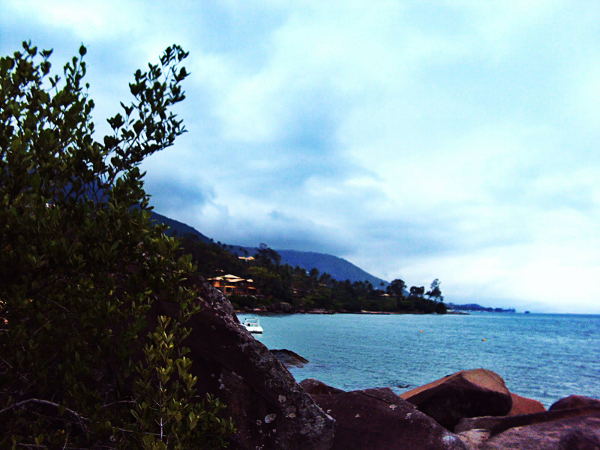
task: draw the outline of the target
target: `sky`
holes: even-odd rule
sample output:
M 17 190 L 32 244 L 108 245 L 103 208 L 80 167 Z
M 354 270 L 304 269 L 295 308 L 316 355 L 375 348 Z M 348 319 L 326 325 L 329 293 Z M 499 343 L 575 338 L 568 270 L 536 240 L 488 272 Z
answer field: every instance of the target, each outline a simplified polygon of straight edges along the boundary
M 119 112 L 119 103 L 132 101 L 128 88 L 135 70 L 156 62 L 165 48 L 175 42 L 191 53 L 184 64 L 191 74 L 184 83 L 187 99 L 175 109 L 188 130 L 173 146 L 147 159 L 141 167 L 147 172 L 145 187 L 157 212 L 185 223 L 217 241 L 231 244 L 332 253 L 387 281 L 401 277 L 409 286 L 427 286 L 438 277 L 446 301 L 515 308 L 535 312 L 600 313 L 600 1 L 540 1 L 425 0 L 421 1 L 301 0 L 146 1 L 140 0 L 3 0 L 0 4 L 0 51 L 3 56 L 20 49 L 23 39 L 54 51 L 51 61 L 58 72 L 84 43 L 98 140 L 108 131 L 105 119 Z

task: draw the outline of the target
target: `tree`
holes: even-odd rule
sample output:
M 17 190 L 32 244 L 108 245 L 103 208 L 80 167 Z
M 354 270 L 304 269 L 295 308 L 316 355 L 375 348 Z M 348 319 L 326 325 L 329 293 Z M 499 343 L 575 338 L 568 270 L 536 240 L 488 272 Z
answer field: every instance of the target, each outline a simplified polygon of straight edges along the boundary
M 403 309 L 404 292 L 406 285 L 404 281 L 400 279 L 394 279 L 388 286 L 386 290 L 389 295 L 396 298 L 396 309 L 399 310 Z
M 443 296 L 440 287 L 441 282 L 440 282 L 438 278 L 434 279 L 430 286 L 430 290 L 424 295 L 426 295 L 432 300 L 442 302 L 443 300 Z
M 270 248 L 267 244 L 261 243 L 259 247 L 255 256 L 257 263 L 265 267 L 269 268 L 273 266 L 279 266 L 281 262 L 281 256 L 274 250 Z
M 180 84 L 188 74 L 181 64 L 187 55 L 178 45 L 167 48 L 156 65 L 149 64 L 147 72 L 137 71 L 130 89 L 135 101 L 107 121 L 114 132 L 100 141 L 93 140 L 94 125 L 91 118 L 94 103 L 86 94 L 84 48 L 64 66 L 64 80 L 51 75 L 50 53 L 23 42 L 23 50 L 0 60 L 0 266 L 0 447 L 71 448 L 221 448 L 233 425 L 215 415 L 223 408 L 216 399 L 200 397 L 193 387 L 197 380 L 190 373 L 191 362 L 182 343 L 190 331 L 184 325 L 197 310 L 194 288 L 184 288 L 185 276 L 193 270 L 188 257 L 173 258 L 178 244 L 149 222 L 150 209 L 139 165 L 146 157 L 171 145 L 186 130 L 169 109 L 185 98 Z M 178 318 L 158 317 L 158 329 L 146 334 L 146 316 L 157 299 L 179 305 Z
M 404 281 L 400 279 L 394 279 L 388 286 L 386 290 L 388 294 L 393 296 L 400 297 L 404 297 L 404 290 L 406 287 L 406 285 Z

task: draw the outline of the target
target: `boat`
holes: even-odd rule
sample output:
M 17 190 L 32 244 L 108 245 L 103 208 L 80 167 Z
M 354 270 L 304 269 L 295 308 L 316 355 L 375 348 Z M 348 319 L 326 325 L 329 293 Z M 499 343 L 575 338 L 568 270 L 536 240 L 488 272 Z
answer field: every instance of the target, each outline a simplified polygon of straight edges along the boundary
M 261 334 L 263 333 L 263 329 L 260 324 L 258 318 L 247 318 L 243 320 L 243 325 L 250 333 L 257 334 Z

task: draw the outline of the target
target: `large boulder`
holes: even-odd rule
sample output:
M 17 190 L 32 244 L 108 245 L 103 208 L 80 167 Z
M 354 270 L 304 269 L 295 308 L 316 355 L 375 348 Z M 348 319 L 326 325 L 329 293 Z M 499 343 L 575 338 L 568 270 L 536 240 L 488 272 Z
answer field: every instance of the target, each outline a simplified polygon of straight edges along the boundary
M 456 424 L 463 418 L 483 416 L 503 416 L 510 412 L 512 405 L 512 397 L 502 378 L 494 372 L 484 369 L 474 369 L 455 373 L 433 382 L 401 394 L 400 397 L 415 405 L 421 411 L 434 419 L 449 430 L 453 430 Z
M 556 402 L 550 406 L 549 411 L 567 409 L 572 409 L 584 407 L 595 407 L 600 408 L 600 400 L 594 398 L 576 395 L 571 395 L 571 396 L 561 399 Z
M 502 417 L 482 417 L 467 419 L 462 419 L 455 429 L 456 433 L 467 445 L 470 450 L 498 450 L 502 449 L 541 450 L 600 450 L 600 408 L 592 406 L 512 416 Z
M 600 450 L 600 417 L 589 417 L 571 418 L 536 424 L 525 427 L 513 428 L 490 438 L 481 446 L 479 450 L 504 450 L 508 449 L 531 450 Z
M 290 350 L 286 349 L 272 349 L 271 352 L 279 361 L 283 363 L 286 368 L 293 367 L 303 367 L 308 361 L 307 359 Z
M 185 343 L 191 350 L 189 356 L 193 363 L 191 373 L 198 377 L 197 391 L 212 393 L 228 406 L 223 416 L 232 416 L 238 431 L 233 437 L 230 448 L 235 450 L 250 449 L 329 450 L 333 442 L 335 421 L 321 410 L 276 357 L 261 343 L 254 338 L 239 322 L 231 304 L 224 296 L 201 278 L 189 280 L 190 285 L 196 288 L 201 309 L 187 325 L 192 330 Z M 148 316 L 150 330 L 155 324 L 155 316 L 160 315 L 177 316 L 177 306 L 164 302 L 156 302 Z
M 308 394 L 312 396 L 316 394 L 321 395 L 333 395 L 345 392 L 345 391 L 336 388 L 328 385 L 320 381 L 315 379 L 310 378 L 304 380 L 299 383 L 305 390 Z
M 332 450 L 379 450 L 467 450 L 462 441 L 442 427 L 434 420 L 417 410 L 415 406 L 403 400 L 389 388 L 371 389 L 347 392 L 326 389 L 323 384 L 315 383 L 313 379 L 310 383 L 301 383 L 314 392 L 324 392 L 319 394 L 313 392 L 312 396 L 318 405 L 336 420 L 337 427 Z
M 542 412 L 546 411 L 546 409 L 542 403 L 536 400 L 520 396 L 511 392 L 512 405 L 511 409 L 508 414 L 509 416 L 527 414 Z

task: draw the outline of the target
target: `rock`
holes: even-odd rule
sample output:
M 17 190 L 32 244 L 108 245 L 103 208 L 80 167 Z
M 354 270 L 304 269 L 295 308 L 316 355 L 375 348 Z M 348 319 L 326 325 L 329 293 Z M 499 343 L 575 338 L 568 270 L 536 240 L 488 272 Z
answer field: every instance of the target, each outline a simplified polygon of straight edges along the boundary
M 401 399 L 390 388 L 381 388 L 347 392 L 333 390 L 329 393 L 311 395 L 318 405 L 336 420 L 337 426 L 332 450 L 375 450 L 379 449 L 394 450 L 467 450 L 462 441 L 442 427 L 434 420 L 417 410 L 415 406 Z M 312 380 L 308 383 L 303 382 L 306 387 L 317 386 L 318 390 L 326 392 L 325 388 Z
M 479 450 L 487 440 L 490 436 L 489 431 L 482 429 L 473 429 L 457 433 L 457 435 L 464 443 L 468 450 Z
M 471 449 L 485 450 L 500 449 L 530 449 L 575 450 L 580 447 L 575 446 L 571 448 L 567 445 L 578 445 L 587 450 L 594 447 L 589 447 L 600 434 L 600 407 L 582 407 L 575 409 L 548 411 L 537 413 L 503 417 L 485 417 L 462 419 L 456 427 L 455 432 L 467 445 Z M 470 446 L 478 438 L 478 444 Z
M 544 405 L 540 402 L 536 400 L 520 396 L 511 392 L 510 394 L 512 399 L 512 406 L 510 411 L 508 414 L 509 416 L 542 412 L 546 411 Z
M 508 449 L 531 450 L 600 450 L 600 415 L 596 417 L 590 417 L 570 418 L 530 425 L 531 426 L 513 428 L 490 438 L 479 449 L 484 450 L 504 450 Z
M 600 450 L 600 436 L 596 433 L 591 433 L 590 430 L 573 429 L 564 434 L 561 438 L 558 446 L 560 450 Z
M 291 304 L 287 302 L 280 302 L 273 305 L 271 305 L 266 309 L 270 312 L 287 313 L 291 313 L 293 312 L 293 308 Z
M 512 405 L 512 398 L 502 378 L 494 372 L 483 369 L 475 369 L 475 370 L 461 371 L 404 393 L 399 396 L 417 406 L 420 411 L 435 419 L 439 423 L 449 430 L 453 430 L 456 424 L 463 418 L 483 416 L 503 416 L 510 412 Z
M 337 394 L 345 392 L 345 391 L 332 387 L 318 380 L 309 378 L 304 380 L 299 383 L 305 390 L 311 396 L 315 394 L 322 395 L 330 395 Z
M 590 407 L 584 407 L 573 409 L 563 410 L 547 411 L 536 413 L 501 417 L 493 416 L 469 418 L 462 419 L 456 426 L 454 431 L 457 433 L 473 429 L 484 429 L 488 431 L 493 435 L 498 434 L 512 428 L 521 427 L 542 423 L 580 417 L 600 414 L 600 408 L 594 406 Z
M 220 292 L 199 277 L 188 281 L 190 286 L 196 286 L 199 303 L 202 309 L 186 324 L 192 331 L 184 343 L 192 351 L 187 355 L 193 362 L 191 373 L 198 377 L 197 389 L 199 393 L 208 392 L 219 398 L 227 407 L 223 416 L 232 416 L 238 431 L 233 437 L 229 448 L 235 450 L 278 449 L 302 450 L 306 449 L 329 450 L 333 442 L 335 421 L 321 410 L 281 363 L 263 344 L 258 341 L 240 324 L 230 303 Z M 170 303 L 157 301 L 148 315 L 149 328 L 154 329 L 157 315 L 177 316 L 177 307 Z
M 571 395 L 571 396 L 561 399 L 556 402 L 550 406 L 549 410 L 551 411 L 565 409 L 571 409 L 583 407 L 600 407 L 600 400 L 589 397 L 575 395 Z
M 286 349 L 272 349 L 271 352 L 279 361 L 283 363 L 285 367 L 302 367 L 309 362 L 308 360 L 294 352 Z

